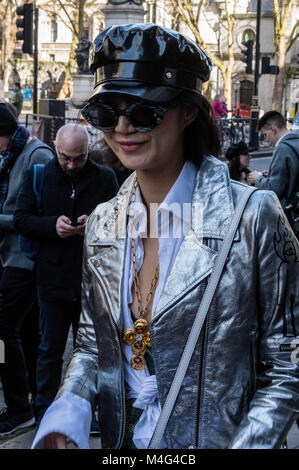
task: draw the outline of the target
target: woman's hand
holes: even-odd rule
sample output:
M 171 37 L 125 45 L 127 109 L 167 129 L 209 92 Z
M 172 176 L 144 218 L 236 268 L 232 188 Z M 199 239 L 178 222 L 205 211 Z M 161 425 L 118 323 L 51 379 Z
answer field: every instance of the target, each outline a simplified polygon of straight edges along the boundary
M 58 433 L 52 433 L 45 436 L 45 448 L 48 449 L 66 449 L 67 447 L 67 438 L 65 435 Z

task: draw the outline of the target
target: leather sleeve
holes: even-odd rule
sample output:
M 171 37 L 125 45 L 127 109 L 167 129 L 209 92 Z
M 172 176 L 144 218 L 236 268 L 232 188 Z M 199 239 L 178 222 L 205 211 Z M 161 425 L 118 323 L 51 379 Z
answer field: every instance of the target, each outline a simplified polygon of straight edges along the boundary
M 299 247 L 298 242 L 290 227 L 277 198 L 274 193 L 265 191 L 260 205 L 256 227 L 258 266 L 257 280 L 259 304 L 259 329 L 256 345 L 257 362 L 256 367 L 256 390 L 251 401 L 249 410 L 229 448 L 280 448 L 289 430 L 299 413 L 299 264 Z

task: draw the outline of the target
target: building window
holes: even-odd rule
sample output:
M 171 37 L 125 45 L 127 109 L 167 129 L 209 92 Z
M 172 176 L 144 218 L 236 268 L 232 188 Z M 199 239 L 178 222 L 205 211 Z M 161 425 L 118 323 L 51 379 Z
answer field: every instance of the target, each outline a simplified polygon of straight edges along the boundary
M 256 41 L 255 40 L 255 32 L 251 29 L 247 29 L 243 32 L 242 37 L 242 42 L 244 42 L 250 40 Z
M 51 42 L 56 42 L 57 40 L 57 34 L 58 26 L 56 21 L 51 21 Z
M 50 61 L 53 62 L 55 62 L 55 55 L 54 54 L 50 54 L 49 58 L 50 56 Z

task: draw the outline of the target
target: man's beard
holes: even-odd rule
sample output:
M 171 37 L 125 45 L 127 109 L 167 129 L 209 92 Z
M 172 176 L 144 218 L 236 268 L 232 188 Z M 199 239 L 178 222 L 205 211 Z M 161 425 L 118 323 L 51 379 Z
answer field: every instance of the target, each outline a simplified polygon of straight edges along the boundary
M 82 170 L 82 168 L 69 170 L 70 169 L 62 168 L 63 172 L 68 176 L 72 177 L 76 176 L 80 174 Z

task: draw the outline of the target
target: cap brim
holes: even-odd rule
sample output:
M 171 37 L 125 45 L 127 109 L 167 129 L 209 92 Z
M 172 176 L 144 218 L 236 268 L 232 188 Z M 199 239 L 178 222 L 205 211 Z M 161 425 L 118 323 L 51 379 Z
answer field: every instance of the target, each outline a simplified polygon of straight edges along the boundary
M 252 147 L 248 147 L 248 153 L 250 153 L 258 150 L 259 147 L 258 146 L 254 146 Z
M 101 96 L 105 94 L 119 94 L 133 96 L 147 101 L 151 101 L 159 103 L 168 102 L 172 100 L 181 94 L 182 90 L 177 88 L 162 86 L 152 86 L 154 87 L 145 86 L 145 84 L 139 82 L 127 81 L 112 81 L 103 83 L 95 87 L 89 99 L 90 100 L 94 99 Z

